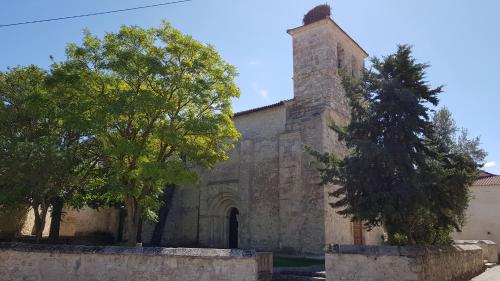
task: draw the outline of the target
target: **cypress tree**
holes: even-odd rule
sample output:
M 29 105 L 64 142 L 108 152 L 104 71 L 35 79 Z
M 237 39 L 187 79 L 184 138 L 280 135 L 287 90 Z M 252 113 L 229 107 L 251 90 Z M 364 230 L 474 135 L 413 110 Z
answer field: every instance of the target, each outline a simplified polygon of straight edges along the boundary
M 478 165 L 468 154 L 453 151 L 436 134 L 430 116 L 432 112 L 431 107 L 438 104 L 438 94 L 442 92 L 442 85 L 433 89 L 425 79 L 427 64 L 418 63 L 413 57 L 411 47 L 402 44 L 395 53 L 385 57 L 372 59 L 371 69 L 365 71 L 361 79 L 356 81 L 352 78 L 344 76 L 344 85 L 351 107 L 351 123 L 343 129 L 333 124 L 332 128 L 352 152 L 343 159 L 338 158 L 335 154 L 312 152 L 323 165 L 320 169 L 323 184 L 335 184 L 341 186 L 330 194 L 337 199 L 330 205 L 339 209 L 337 213 L 362 221 L 367 228 L 381 226 L 385 228 L 389 243 L 397 245 L 442 244 L 450 241 L 449 234 L 454 229 L 459 230 L 464 221 L 464 214 L 468 200 L 468 187 L 475 178 Z

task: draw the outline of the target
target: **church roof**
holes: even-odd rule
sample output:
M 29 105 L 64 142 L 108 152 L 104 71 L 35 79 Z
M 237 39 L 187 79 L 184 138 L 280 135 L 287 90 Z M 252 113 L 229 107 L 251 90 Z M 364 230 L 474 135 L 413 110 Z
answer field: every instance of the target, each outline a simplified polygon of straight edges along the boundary
M 285 100 L 272 104 L 264 106 L 251 109 L 234 113 L 233 117 L 244 115 L 255 112 L 272 108 L 276 107 L 281 106 L 290 101 L 292 101 L 292 99 L 288 99 L 290 100 Z
M 473 186 L 490 186 L 499 185 L 500 187 L 500 176 L 489 173 L 482 171 L 481 172 L 480 178 L 473 183 Z

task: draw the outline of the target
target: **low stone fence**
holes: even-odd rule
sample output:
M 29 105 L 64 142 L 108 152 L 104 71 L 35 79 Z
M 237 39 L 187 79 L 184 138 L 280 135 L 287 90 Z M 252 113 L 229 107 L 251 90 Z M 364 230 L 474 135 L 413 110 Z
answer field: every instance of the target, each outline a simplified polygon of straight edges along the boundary
M 326 276 L 328 281 L 340 280 L 345 281 L 424 281 L 463 281 L 468 280 L 484 271 L 484 266 L 481 248 L 475 245 L 458 245 L 443 247 L 413 247 L 379 246 L 334 245 L 329 247 L 325 255 Z
M 455 245 L 456 244 L 469 245 L 475 245 L 481 248 L 483 252 L 483 259 L 486 260 L 491 263 L 498 263 L 499 259 L 498 258 L 498 250 L 497 245 L 495 242 L 488 240 L 454 240 Z
M 15 243 L 0 243 L 0 280 L 5 281 L 18 280 L 41 281 L 125 281 L 129 280 L 154 281 L 245 281 L 258 281 L 258 269 L 256 252 L 252 250 L 188 249 L 184 248 L 143 248 L 109 247 L 67 246 L 35 245 Z

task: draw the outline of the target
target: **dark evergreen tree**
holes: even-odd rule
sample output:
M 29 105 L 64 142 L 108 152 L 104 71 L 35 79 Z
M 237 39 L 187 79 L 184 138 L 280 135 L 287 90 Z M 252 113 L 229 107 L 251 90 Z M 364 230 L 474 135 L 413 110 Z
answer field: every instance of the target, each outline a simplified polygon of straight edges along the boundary
M 352 108 L 350 124 L 345 128 L 331 125 L 352 152 L 343 160 L 333 154 L 312 152 L 324 166 L 320 168 L 323 184 L 335 184 L 341 186 L 330 195 L 337 198 L 331 206 L 341 209 L 337 213 L 356 219 L 362 220 L 367 228 L 383 226 L 388 233 L 388 243 L 400 245 L 433 244 L 443 244 L 448 242 L 450 232 L 461 227 L 468 201 L 468 187 L 476 176 L 477 164 L 469 155 L 452 150 L 435 134 L 433 124 L 430 119 L 431 107 L 438 104 L 438 94 L 442 92 L 442 87 L 432 88 L 425 80 L 427 64 L 417 63 L 412 56 L 411 46 L 401 45 L 396 53 L 381 59 L 373 58 L 371 70 L 366 70 L 361 80 L 357 81 L 349 77 L 344 77 L 344 86 Z

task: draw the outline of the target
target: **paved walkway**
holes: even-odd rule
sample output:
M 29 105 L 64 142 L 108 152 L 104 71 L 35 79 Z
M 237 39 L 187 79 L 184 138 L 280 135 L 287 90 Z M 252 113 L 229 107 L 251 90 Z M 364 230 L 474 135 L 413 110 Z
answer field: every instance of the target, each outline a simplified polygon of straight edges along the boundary
M 495 266 L 495 267 L 487 269 L 483 274 L 472 279 L 471 281 L 500 281 L 500 266 Z

